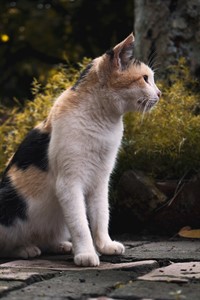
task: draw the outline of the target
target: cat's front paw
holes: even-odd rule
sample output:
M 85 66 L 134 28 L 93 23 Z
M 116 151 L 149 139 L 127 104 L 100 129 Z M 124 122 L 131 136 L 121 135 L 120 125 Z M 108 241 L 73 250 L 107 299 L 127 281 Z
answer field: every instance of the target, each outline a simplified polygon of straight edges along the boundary
M 72 252 L 72 243 L 67 241 L 65 242 L 63 242 L 59 244 L 59 249 L 60 253 L 68 253 Z
M 75 264 L 78 266 L 90 267 L 94 267 L 99 266 L 100 263 L 98 255 L 95 253 L 90 252 L 86 253 L 82 253 L 75 255 L 74 260 Z
M 66 242 L 62 242 L 52 248 L 53 252 L 59 254 L 68 254 L 72 252 L 72 243 L 67 241 Z
M 125 252 L 125 248 L 122 243 L 115 241 L 109 241 L 102 245 L 102 247 L 98 247 L 98 252 L 102 254 L 109 255 L 120 255 L 124 253 Z

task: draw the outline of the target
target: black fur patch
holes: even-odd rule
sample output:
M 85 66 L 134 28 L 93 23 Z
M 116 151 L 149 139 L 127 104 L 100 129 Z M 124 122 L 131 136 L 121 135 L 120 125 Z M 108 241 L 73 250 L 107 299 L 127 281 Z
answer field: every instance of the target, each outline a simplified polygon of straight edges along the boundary
M 24 221 L 27 219 L 27 213 L 26 215 L 27 210 L 27 206 L 25 201 L 21 195 L 16 191 L 14 187 L 11 183 L 7 175 L 5 175 L 0 183 L 0 224 L 5 226 L 7 227 L 12 226 L 17 219 L 20 219 Z
M 109 57 L 110 55 L 110 59 L 111 61 L 114 57 L 114 50 L 112 49 L 110 49 L 106 51 L 106 53 Z
M 132 61 L 134 65 L 139 66 L 141 66 L 141 61 L 137 59 L 133 59 L 133 61 Z
M 48 154 L 47 154 L 50 138 L 50 134 L 41 132 L 39 129 L 35 128 L 35 129 L 31 130 L 19 146 L 17 150 L 7 168 L 6 170 L 7 172 L 14 163 L 17 167 L 24 170 L 28 168 L 31 164 L 43 171 L 47 171 L 48 169 Z
M 74 90 L 76 90 L 77 87 L 82 80 L 86 77 L 93 65 L 92 61 L 91 63 L 87 65 L 85 69 L 80 73 L 80 76 L 74 85 L 71 89 Z

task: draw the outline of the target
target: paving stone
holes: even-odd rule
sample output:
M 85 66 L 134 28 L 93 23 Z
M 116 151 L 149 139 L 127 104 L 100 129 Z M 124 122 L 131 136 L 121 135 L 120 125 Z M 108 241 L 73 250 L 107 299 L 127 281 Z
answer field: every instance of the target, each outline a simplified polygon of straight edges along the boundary
M 0 259 L 0 266 L 1 268 L 1 264 L 5 263 L 10 261 L 10 259 Z
M 108 295 L 112 298 L 127 300 L 131 300 L 135 299 L 140 300 L 194 300 L 200 300 L 200 284 L 190 283 L 182 284 L 162 282 L 139 281 L 135 281 L 127 284 L 115 290 Z
M 0 268 L 0 297 L 4 294 L 9 292 L 13 290 L 19 289 L 24 287 L 28 284 L 32 284 L 32 283 L 48 279 L 53 277 L 56 273 L 55 271 L 37 270 L 38 271 L 34 270 L 24 269 L 26 270 L 15 268 Z
M 39 282 L 32 285 L 26 287 L 18 291 L 11 292 L 9 295 L 9 299 L 15 299 L 17 300 L 28 299 L 34 296 L 36 300 L 37 299 L 46 299 L 43 297 L 48 297 L 52 299 L 62 299 L 62 297 L 70 297 L 74 299 L 78 298 L 78 299 L 82 296 L 88 296 L 89 299 L 93 295 L 98 296 L 107 295 L 113 288 L 117 284 L 122 283 L 120 282 L 126 283 L 136 277 L 136 275 L 133 271 L 111 270 L 86 270 L 82 272 L 72 271 L 64 272 L 61 276 L 53 278 L 47 281 Z M 7 299 L 4 297 L 1 299 Z
M 48 260 L 48 257 L 43 258 L 30 260 L 17 260 L 5 263 L 0 266 L 2 267 L 15 269 L 13 268 L 21 268 L 25 269 L 28 268 L 34 270 L 34 269 L 51 270 L 65 271 L 66 270 L 73 270 L 84 271 L 90 269 L 94 269 L 93 267 L 89 267 L 85 268 L 76 266 L 73 261 L 71 261 L 63 260 L 63 256 L 61 261 L 56 259 L 56 260 L 51 257 Z M 101 262 L 100 266 L 95 268 L 95 269 L 100 270 L 115 269 L 130 268 L 154 268 L 159 266 L 155 260 L 147 260 L 149 261 L 144 260 L 146 261 L 142 261 L 123 263 L 117 263 Z
M 168 260 L 173 260 L 177 261 L 184 260 L 192 260 L 190 261 L 200 260 L 199 251 L 200 253 L 200 240 L 177 240 L 173 241 L 167 240 L 151 242 L 147 240 L 142 242 L 142 244 L 138 246 L 130 242 L 126 243 L 126 250 L 125 255 L 127 259 L 130 258 L 133 260 L 154 259 L 157 260 L 163 259 Z
M 11 280 L 25 280 L 30 279 L 28 278 L 39 275 L 42 275 L 37 272 L 30 270 L 24 270 L 24 271 L 20 269 L 6 268 L 2 268 L 4 269 L 0 269 L 0 280 L 4 279 Z
M 83 295 L 97 295 L 101 296 L 101 295 L 109 293 L 112 289 L 119 285 L 124 284 L 144 273 L 159 266 L 156 261 L 143 261 L 141 262 L 128 263 L 116 264 L 111 264 L 105 263 L 102 268 L 79 268 L 75 266 L 69 267 L 68 271 L 62 271 L 59 276 L 57 276 L 51 279 L 28 286 L 18 291 L 12 292 L 9 295 L 9 299 L 28 299 L 32 296 L 40 298 L 47 297 L 57 298 L 68 297 L 79 298 Z M 51 264 L 52 267 L 52 261 Z
M 87 298 L 87 300 L 116 300 L 114 298 L 110 298 L 102 296 L 103 297 L 93 298 Z
M 174 240 L 160 239 L 140 239 L 132 237 L 124 242 L 126 246 L 126 253 L 122 256 L 101 256 L 101 265 L 97 268 L 81 268 L 74 265 L 72 256 L 68 255 L 50 256 L 43 256 L 37 259 L 28 260 L 0 261 L 0 298 L 12 300 L 59 300 L 63 299 L 90 300 L 175 300 L 198 300 L 200 293 L 199 275 L 200 271 L 200 240 L 172 239 Z M 165 265 L 170 261 L 174 263 L 166 267 L 160 268 L 156 260 Z M 151 276 L 153 281 L 144 279 Z
M 147 274 L 140 277 L 137 279 L 152 281 L 158 281 L 179 282 L 187 282 L 191 279 L 200 279 L 200 262 L 189 262 L 185 263 L 174 263 L 166 267 L 156 269 Z
M 19 281 L 14 281 L 4 280 L 0 280 L 0 295 L 5 294 L 3 293 L 8 292 L 12 290 L 17 288 L 21 288 L 25 286 L 25 284 L 23 282 Z

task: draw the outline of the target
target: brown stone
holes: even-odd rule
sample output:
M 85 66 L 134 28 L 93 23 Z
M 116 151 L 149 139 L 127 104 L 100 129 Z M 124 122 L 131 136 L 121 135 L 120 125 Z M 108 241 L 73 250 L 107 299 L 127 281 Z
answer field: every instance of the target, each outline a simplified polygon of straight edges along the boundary
M 161 206 L 159 210 L 157 210 L 151 220 L 151 224 L 153 225 L 155 229 L 159 228 L 160 232 L 168 234 L 176 234 L 182 227 L 189 226 L 192 228 L 200 228 L 200 203 L 199 199 L 200 191 L 200 174 L 198 174 L 189 181 L 182 186 L 169 201 L 168 204 Z
M 124 210 L 126 209 L 131 211 L 133 216 L 139 220 L 143 222 L 147 220 L 148 218 L 156 208 L 166 201 L 167 197 L 155 186 L 155 183 L 141 172 L 138 172 L 130 170 L 125 172 L 120 179 L 118 187 L 119 205 Z

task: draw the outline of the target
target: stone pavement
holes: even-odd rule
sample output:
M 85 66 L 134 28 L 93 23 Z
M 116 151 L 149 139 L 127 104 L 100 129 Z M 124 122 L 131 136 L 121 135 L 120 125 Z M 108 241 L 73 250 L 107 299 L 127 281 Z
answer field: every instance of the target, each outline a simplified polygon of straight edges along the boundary
M 97 268 L 79 268 L 74 265 L 72 256 L 68 255 L 52 256 L 43 256 L 40 258 L 29 260 L 0 260 L 0 298 L 3 299 L 21 300 L 25 299 L 54 300 L 60 299 L 93 300 L 129 299 L 146 300 L 180 300 L 184 299 L 193 300 L 200 300 L 200 240 L 173 238 L 139 237 L 141 238 L 122 236 L 117 238 L 123 241 L 126 247 L 126 252 L 122 257 L 112 256 L 101 256 L 101 266 Z

